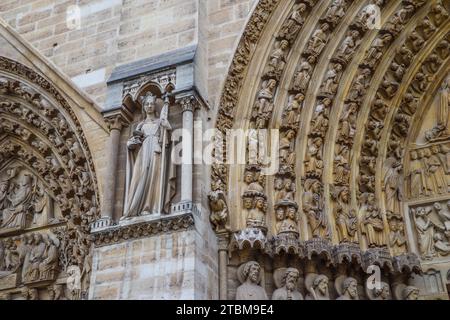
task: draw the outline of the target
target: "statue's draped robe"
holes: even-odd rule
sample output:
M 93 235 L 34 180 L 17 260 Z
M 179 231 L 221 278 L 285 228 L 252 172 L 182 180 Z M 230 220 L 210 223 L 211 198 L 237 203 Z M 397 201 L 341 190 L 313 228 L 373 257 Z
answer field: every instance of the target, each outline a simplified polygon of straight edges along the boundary
M 26 205 L 30 203 L 32 199 L 32 184 L 28 181 L 21 181 L 17 187 L 15 187 L 7 197 L 10 202 L 10 207 L 3 210 L 3 219 L 1 227 L 6 228 L 25 227 L 27 210 Z
M 127 169 L 126 193 L 124 217 L 133 217 L 145 214 L 159 213 L 159 207 L 160 199 L 164 194 L 161 195 L 161 184 L 161 170 L 168 169 L 168 181 L 165 201 L 164 206 L 164 210 L 168 213 L 168 205 L 175 191 L 172 183 L 175 176 L 175 169 L 173 165 L 165 166 L 161 167 L 162 143 L 163 133 L 166 129 L 162 127 L 160 119 L 147 119 L 138 125 L 136 130 L 144 134 L 143 142 L 138 151 L 128 150 Z

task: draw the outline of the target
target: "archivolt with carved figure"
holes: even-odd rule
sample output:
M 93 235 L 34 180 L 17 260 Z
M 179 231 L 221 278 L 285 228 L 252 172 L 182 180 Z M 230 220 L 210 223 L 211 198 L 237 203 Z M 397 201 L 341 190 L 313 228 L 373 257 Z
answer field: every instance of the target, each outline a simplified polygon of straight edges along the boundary
M 276 129 L 280 131 L 279 170 L 274 176 L 263 176 L 264 164 L 248 156 L 246 165 L 213 164 L 211 190 L 223 196 L 221 208 L 226 206 L 227 212 L 219 223 L 230 228 L 215 228 L 221 244 L 219 251 L 228 251 L 229 257 L 218 255 L 229 264 L 219 270 L 221 298 L 234 298 L 237 291 L 240 298 L 262 297 L 261 288 L 270 296 L 274 292 L 274 299 L 298 299 L 304 296 L 313 299 L 413 299 L 448 295 L 444 291 L 426 292 L 427 275 L 422 273 L 433 266 L 446 273 L 450 268 L 449 189 L 450 123 L 448 83 L 450 50 L 450 2 L 445 0 L 427 1 L 416 0 L 394 1 L 310 1 L 260 1 L 241 39 L 226 80 L 215 126 L 224 137 L 229 129 Z M 378 265 L 378 286 L 372 289 L 365 281 L 374 279 L 366 271 Z M 379 7 L 380 26 L 374 27 L 369 5 Z M 301 281 L 287 283 L 294 273 Z M 224 149 L 215 149 L 225 157 L 230 156 Z

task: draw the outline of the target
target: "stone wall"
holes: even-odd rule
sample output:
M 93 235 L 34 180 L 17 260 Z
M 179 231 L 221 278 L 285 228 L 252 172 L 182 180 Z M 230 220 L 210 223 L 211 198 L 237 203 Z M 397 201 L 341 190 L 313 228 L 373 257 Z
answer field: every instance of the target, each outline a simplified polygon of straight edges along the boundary
M 116 0 L 30 0 L 26 1 L 6 0 L 0 4 L 0 16 L 4 19 L 27 40 L 97 101 L 101 107 L 105 102 L 106 82 L 115 66 L 128 63 L 199 43 L 197 62 L 197 82 L 202 94 L 209 96 L 209 103 L 214 104 L 222 88 L 222 83 L 239 37 L 256 0 L 132 0 L 128 1 Z M 79 30 L 70 30 L 66 24 L 67 8 L 77 3 L 81 9 L 81 24 Z

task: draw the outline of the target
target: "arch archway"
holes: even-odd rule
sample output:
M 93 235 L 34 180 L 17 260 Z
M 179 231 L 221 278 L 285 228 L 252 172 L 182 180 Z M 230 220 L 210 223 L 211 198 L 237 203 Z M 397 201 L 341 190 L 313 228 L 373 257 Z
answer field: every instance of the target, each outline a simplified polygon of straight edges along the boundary
M 234 268 L 246 261 L 257 260 L 268 277 L 274 276 L 278 268 L 291 266 L 300 269 L 306 279 L 310 274 L 325 274 L 337 284 L 340 276 L 355 277 L 361 286 L 367 277 L 364 272 L 370 264 L 381 267 L 383 281 L 390 283 L 393 292 L 402 292 L 394 288 L 408 283 L 409 273 L 417 271 L 423 258 L 417 233 L 417 224 L 409 214 L 422 199 L 408 196 L 402 190 L 407 187 L 406 178 L 410 169 L 409 154 L 416 146 L 420 128 L 433 121 L 424 115 L 449 72 L 449 1 L 300 1 L 259 1 L 239 43 L 226 80 L 217 115 L 218 140 L 224 138 L 233 129 L 248 129 L 247 150 L 263 142 L 252 138 L 253 130 L 266 129 L 279 131 L 279 170 L 273 175 L 264 176 L 262 163 L 247 155 L 245 164 L 216 163 L 212 165 L 213 221 L 220 237 L 229 238 L 230 267 Z M 443 160 L 449 136 L 440 137 L 436 163 L 442 182 L 449 178 Z M 228 217 L 219 220 L 214 209 L 219 193 L 227 201 Z M 381 14 L 381 26 L 374 28 L 370 7 L 377 5 Z M 450 197 L 448 189 L 427 199 L 442 201 Z M 263 286 L 269 293 L 276 288 L 270 279 L 262 279 Z M 217 146 L 216 150 L 226 161 L 235 156 Z M 228 298 L 233 298 L 235 288 L 223 286 Z M 372 297 L 361 288 L 361 296 Z M 267 141 L 263 150 L 269 150 Z M 405 298 L 397 293 L 396 299 Z
M 71 106 L 54 84 L 32 69 L 18 62 L 5 57 L 0 57 L 0 209 L 1 214 L 0 237 L 1 246 L 0 287 L 0 296 L 10 299 L 24 298 L 29 299 L 59 298 L 81 299 L 86 296 L 89 285 L 91 258 L 91 247 L 90 224 L 97 218 L 99 205 L 99 195 L 94 165 L 87 141 L 80 123 Z

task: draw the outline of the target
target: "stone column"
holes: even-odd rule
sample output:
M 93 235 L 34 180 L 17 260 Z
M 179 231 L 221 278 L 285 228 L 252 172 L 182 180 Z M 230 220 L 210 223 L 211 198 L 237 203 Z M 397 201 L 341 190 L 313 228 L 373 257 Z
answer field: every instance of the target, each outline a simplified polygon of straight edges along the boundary
M 219 270 L 219 300 L 228 300 L 227 287 L 227 282 L 228 278 L 227 273 L 228 248 L 229 240 L 228 232 L 224 232 L 226 233 L 218 234 L 218 238 Z
M 180 102 L 182 109 L 183 115 L 182 119 L 183 125 L 183 143 L 182 148 L 183 158 L 181 178 L 181 202 L 192 202 L 193 188 L 193 149 L 194 115 L 194 111 L 196 107 L 197 102 L 195 96 L 189 96 L 181 99 Z
M 110 225 L 113 219 L 114 208 L 115 204 L 115 198 L 117 174 L 120 139 L 121 132 L 124 122 L 120 115 L 106 119 L 110 130 L 110 135 L 107 146 L 106 157 L 107 166 L 104 178 L 103 203 L 102 207 L 101 218 L 97 227 L 105 227 Z

